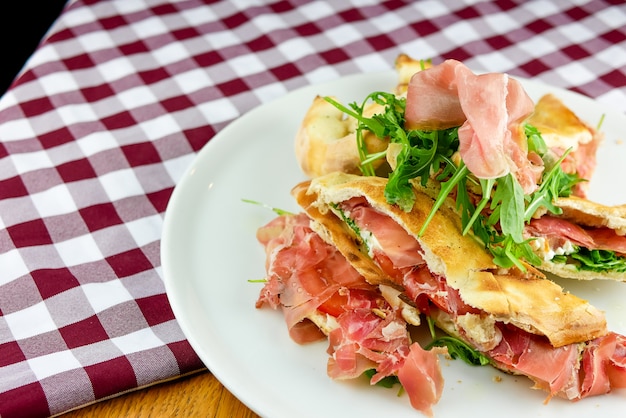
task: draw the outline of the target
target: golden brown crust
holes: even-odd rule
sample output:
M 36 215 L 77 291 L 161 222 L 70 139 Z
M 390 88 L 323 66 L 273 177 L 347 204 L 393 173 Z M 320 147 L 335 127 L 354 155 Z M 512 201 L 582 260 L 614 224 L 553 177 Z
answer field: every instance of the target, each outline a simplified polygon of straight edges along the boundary
M 395 69 L 398 76 L 398 82 L 395 90 L 395 94 L 402 95 L 406 93 L 411 77 L 416 73 L 424 69 L 432 67 L 432 63 L 429 61 L 412 59 L 413 58 L 406 54 L 399 54 L 395 61 Z
M 359 172 L 360 159 L 356 139 L 356 119 L 346 116 L 338 109 L 322 97 L 317 96 L 307 111 L 297 133 L 295 143 L 295 152 L 296 158 L 303 172 L 309 177 L 316 177 L 336 171 L 342 171 L 355 174 Z M 369 152 L 379 152 L 386 149 L 388 142 L 384 139 L 380 139 L 368 131 L 364 131 L 363 136 Z M 365 116 L 369 116 L 382 111 L 382 106 L 371 102 L 364 111 Z
M 361 160 L 358 151 L 355 132 L 357 124 L 356 119 L 344 113 L 328 102 L 322 96 L 316 96 L 305 114 L 295 138 L 295 152 L 296 158 L 303 172 L 310 178 L 321 176 L 336 171 L 342 171 L 347 173 L 358 174 Z M 411 76 L 422 69 L 431 66 L 430 62 L 415 60 L 405 54 L 401 54 L 396 58 L 395 67 L 398 78 L 395 94 L 400 95 L 404 94 Z M 385 138 L 379 138 L 369 131 L 364 131 L 363 136 L 369 152 L 374 153 L 383 151 L 387 148 L 388 142 Z M 377 103 L 369 102 L 364 109 L 364 115 L 368 117 L 383 111 L 383 107 Z M 382 159 L 372 162 L 375 168 L 383 163 Z M 335 100 L 338 98 L 330 96 Z
M 333 242 L 342 253 L 356 255 L 360 271 L 371 269 L 365 277 L 377 284 L 383 281 L 385 276 L 375 264 L 367 262 L 366 257 L 355 242 L 355 237 L 338 217 L 331 213 L 331 205 L 359 196 L 365 197 L 375 209 L 390 216 L 418 240 L 423 250 L 423 256 L 432 272 L 446 278 L 449 285 L 458 291 L 462 299 L 468 304 L 493 316 L 496 320 L 512 324 L 531 333 L 545 335 L 555 347 L 589 340 L 607 333 L 605 315 L 585 301 L 564 291 L 560 286 L 546 279 L 539 273 L 525 274 L 513 269 L 506 272 L 498 271 L 489 253 L 473 238 L 461 234 L 460 220 L 451 208 L 444 207 L 437 212 L 423 236 L 418 237 L 418 233 L 434 201 L 425 194 L 416 191 L 416 202 L 411 212 L 405 212 L 395 206 L 387 204 L 383 194 L 387 179 L 357 176 L 341 173 L 334 173 L 313 180 L 297 187 L 299 200 L 309 215 L 324 228 L 327 239 Z M 303 198 L 302 190 L 308 188 Z
M 589 143 L 594 137 L 593 131 L 570 109 L 566 106 L 555 96 L 550 93 L 541 97 L 536 103 L 534 112 L 526 122 L 536 127 L 541 133 L 544 140 L 549 148 L 558 147 L 564 150 L 571 148 L 574 152 L 579 145 Z
M 553 262 L 549 261 L 543 261 L 540 268 L 544 271 L 555 275 L 562 278 L 581 280 L 610 280 L 626 282 L 626 273 L 620 272 L 613 272 L 609 271 L 597 272 L 577 269 L 577 267 L 571 264 Z
M 575 197 L 569 197 L 567 198 L 559 198 L 555 203 L 556 206 L 561 208 L 563 212 L 559 217 L 572 221 L 579 225 L 587 227 L 607 227 L 616 231 L 617 235 L 626 235 L 626 205 L 609 206 L 594 202 L 587 199 Z

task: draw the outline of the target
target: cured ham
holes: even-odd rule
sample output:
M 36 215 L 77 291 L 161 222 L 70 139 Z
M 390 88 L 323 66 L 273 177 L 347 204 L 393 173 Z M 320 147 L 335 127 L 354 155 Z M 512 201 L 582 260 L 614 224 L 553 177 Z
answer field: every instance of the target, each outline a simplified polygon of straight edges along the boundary
M 417 73 L 411 78 L 407 91 L 405 118 L 405 126 L 410 129 L 433 130 L 459 126 L 459 153 L 466 166 L 476 177 L 488 179 L 501 177 L 509 173 L 514 173 L 525 193 L 530 194 L 536 189 L 543 170 L 541 159 L 529 154 L 523 129 L 521 123 L 534 111 L 534 103 L 526 93 L 519 82 L 502 73 L 495 73 L 476 75 L 459 61 L 447 60 L 441 64 Z
M 375 384 L 387 376 L 396 376 L 407 394 L 412 405 L 428 416 L 432 416 L 432 407 L 441 397 L 443 380 L 437 356 L 446 350 L 425 351 L 418 344 L 411 341 L 401 309 L 392 306 L 384 299 L 377 286 L 370 285 L 347 261 L 336 248 L 326 243 L 310 226 L 310 219 L 304 214 L 279 216 L 257 231 L 257 239 L 265 247 L 267 279 L 256 304 L 257 308 L 265 306 L 282 310 L 291 337 L 296 343 L 303 344 L 329 338 L 327 373 L 332 379 L 351 379 L 359 377 L 367 370 L 376 370 L 369 383 Z
M 386 246 L 383 249 L 386 256 L 398 267 L 411 267 L 425 262 L 420 255 L 418 243 L 413 239 L 405 234 L 399 233 L 396 229 L 387 227 L 386 222 L 386 217 L 381 214 L 377 213 L 366 212 L 364 205 L 354 204 L 348 210 L 352 219 L 364 225 L 364 230 L 371 232 L 378 239 L 378 244 Z
M 626 254 L 626 236 L 619 235 L 612 229 L 606 227 L 594 228 L 585 228 L 568 220 L 548 215 L 542 217 L 537 219 L 532 219 L 530 223 L 526 228 L 526 232 L 528 236 L 546 238 L 553 249 L 565 246 L 569 242 L 586 248 L 592 251 L 596 249 L 613 251 L 622 254 Z
M 447 60 L 442 63 L 423 71 L 417 72 L 411 77 L 407 89 L 407 104 L 405 112 L 406 129 L 438 130 L 461 126 L 467 119 L 460 103 L 456 79 L 456 69 L 461 63 L 455 60 Z
M 416 394 L 410 397 L 411 405 L 416 409 L 421 411 L 428 416 L 432 416 L 432 405 L 438 401 L 443 391 L 443 384 L 444 382 L 437 359 L 421 348 L 418 344 L 415 343 L 410 346 L 410 351 L 404 361 L 403 367 L 398 370 L 398 377 L 406 391 Z
M 504 328 L 505 337 L 497 347 L 489 352 L 500 368 L 516 373 L 522 373 L 530 377 L 535 383 L 535 388 L 549 392 L 546 402 L 555 396 L 575 401 L 588 397 L 609 393 L 612 388 L 626 388 L 626 337 L 612 332 L 604 336 L 585 343 L 570 345 L 556 349 L 535 336 L 523 333 L 513 332 Z
M 611 333 L 606 336 L 593 341 L 586 346 L 582 356 L 583 367 L 581 369 L 582 389 L 576 398 L 579 398 L 607 393 L 612 388 L 626 388 L 626 337 L 616 333 Z
M 291 337 L 299 344 L 325 338 L 324 334 L 310 326 L 310 316 L 314 313 L 337 315 L 342 311 L 341 305 L 348 299 L 342 289 L 360 289 L 374 291 L 375 287 L 367 283 L 352 267 L 335 248 L 325 243 L 309 226 L 309 218 L 303 214 L 293 216 L 280 216 L 258 230 L 257 238 L 265 247 L 267 257 L 266 261 L 267 281 L 255 306 L 260 307 L 266 304 L 275 309 L 282 308 Z M 303 333 L 303 329 L 310 332 Z

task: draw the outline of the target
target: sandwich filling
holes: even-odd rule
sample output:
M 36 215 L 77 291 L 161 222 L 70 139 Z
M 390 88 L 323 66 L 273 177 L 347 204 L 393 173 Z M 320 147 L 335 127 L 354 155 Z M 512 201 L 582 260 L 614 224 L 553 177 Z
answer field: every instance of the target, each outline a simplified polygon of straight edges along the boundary
M 537 219 L 532 219 L 525 228 L 525 232 L 528 237 L 533 239 L 530 244 L 542 258 L 545 263 L 559 264 L 570 270 L 604 273 L 626 273 L 626 236 L 617 234 L 615 230 L 607 227 L 584 227 L 566 219 L 548 215 Z

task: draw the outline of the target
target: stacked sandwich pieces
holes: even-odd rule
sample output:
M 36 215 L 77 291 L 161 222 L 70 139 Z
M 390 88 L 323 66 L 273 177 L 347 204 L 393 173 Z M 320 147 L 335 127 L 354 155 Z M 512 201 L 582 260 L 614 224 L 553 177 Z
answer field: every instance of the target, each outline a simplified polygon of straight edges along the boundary
M 373 95 L 370 103 L 345 107 L 332 98 L 316 98 L 305 118 L 296 140 L 296 154 L 302 168 L 312 179 L 295 186 L 292 193 L 303 212 L 296 215 L 282 215 L 258 230 L 257 238 L 265 246 L 267 279 L 256 305 L 283 309 L 290 335 L 298 344 L 325 338 L 329 339 L 328 375 L 336 379 L 355 378 L 368 372 L 372 385 L 389 378 L 399 380 L 415 408 L 429 415 L 442 393 L 443 381 L 437 355 L 460 356 L 472 364 L 490 364 L 500 370 L 529 377 L 537 389 L 571 400 L 610 392 L 612 388 L 626 387 L 626 337 L 609 331 L 603 313 L 546 278 L 544 271 L 579 279 L 605 278 L 626 281 L 625 208 L 601 206 L 585 199 L 585 181 L 592 174 L 601 134 L 583 122 L 554 96 L 546 96 L 533 104 L 517 81 L 504 74 L 475 74 L 457 61 L 449 60 L 437 65 L 415 61 L 403 55 L 396 62 L 400 82 L 394 92 Z M 425 319 L 449 335 L 426 349 L 411 340 L 410 327 L 420 325 Z

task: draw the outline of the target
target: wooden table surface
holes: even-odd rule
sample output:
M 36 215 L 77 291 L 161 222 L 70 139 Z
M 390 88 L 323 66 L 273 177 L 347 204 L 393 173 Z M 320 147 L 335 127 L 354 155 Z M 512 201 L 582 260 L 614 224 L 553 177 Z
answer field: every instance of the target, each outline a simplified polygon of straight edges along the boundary
M 258 416 L 244 405 L 236 398 L 208 371 L 198 373 L 148 387 L 93 404 L 61 415 L 62 418 L 125 417 L 142 418 L 183 416 L 188 417 L 225 418 L 258 418 Z

